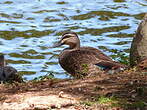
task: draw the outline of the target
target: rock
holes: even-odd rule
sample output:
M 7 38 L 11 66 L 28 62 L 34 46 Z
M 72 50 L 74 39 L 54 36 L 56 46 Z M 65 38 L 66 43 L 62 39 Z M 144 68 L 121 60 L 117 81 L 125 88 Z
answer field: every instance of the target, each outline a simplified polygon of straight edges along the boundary
M 132 42 L 130 52 L 130 66 L 135 66 L 137 65 L 145 59 L 147 59 L 147 13 L 146 13 L 142 21 L 139 26 L 135 35 Z
M 74 105 L 78 104 L 79 102 L 75 99 L 73 97 L 70 99 L 60 97 L 57 95 L 51 95 L 53 94 L 42 96 L 33 96 L 33 94 L 31 93 L 23 93 L 25 94 L 21 93 L 23 94 L 17 94 L 12 96 L 13 100 L 12 99 L 8 99 L 4 101 L 6 102 L 0 103 L 0 105 L 1 109 L 4 110 L 11 110 L 9 109 L 14 110 L 41 110 L 56 109 L 54 110 L 58 109 L 71 110 L 77 110 L 75 109 L 67 109 L 65 108 L 72 107 Z
M 147 72 L 147 59 L 144 59 L 140 62 L 139 62 L 138 66 L 137 64 L 138 69 L 143 71 L 146 72 Z

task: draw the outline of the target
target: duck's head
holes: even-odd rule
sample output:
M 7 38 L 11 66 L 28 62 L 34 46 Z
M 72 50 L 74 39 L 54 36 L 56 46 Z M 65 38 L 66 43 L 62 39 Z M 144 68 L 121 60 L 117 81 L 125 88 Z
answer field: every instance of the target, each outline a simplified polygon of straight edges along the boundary
M 80 48 L 80 41 L 77 34 L 74 32 L 65 32 L 67 33 L 63 33 L 60 41 L 56 43 L 55 43 L 53 47 L 58 47 L 64 45 L 69 45 L 69 48 L 72 49 Z

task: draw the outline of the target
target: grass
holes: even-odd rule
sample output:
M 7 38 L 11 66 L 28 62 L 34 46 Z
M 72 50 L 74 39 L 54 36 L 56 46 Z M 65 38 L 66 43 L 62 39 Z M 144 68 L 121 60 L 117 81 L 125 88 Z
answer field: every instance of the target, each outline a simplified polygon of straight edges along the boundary
M 117 98 L 113 97 L 109 97 L 101 96 L 98 98 L 97 97 L 93 100 L 95 101 L 88 101 L 90 100 L 86 101 L 84 101 L 80 104 L 83 104 L 87 106 L 91 106 L 95 104 L 101 105 L 105 105 L 106 107 L 106 105 L 110 107 L 117 106 L 115 105 L 120 106 L 118 103 L 118 102 Z
M 94 105 L 99 106 L 103 106 L 109 108 L 113 108 L 118 107 L 126 109 L 132 109 L 135 110 L 133 109 L 137 110 L 135 109 L 141 110 L 145 110 L 145 107 L 147 107 L 147 103 L 143 101 L 140 100 L 140 101 L 130 103 L 126 100 L 128 99 L 121 99 L 114 97 L 109 97 L 101 96 L 97 99 L 94 100 L 96 101 L 89 101 L 89 100 L 81 102 L 82 105 L 87 106 L 93 106 Z
M 54 75 L 51 73 L 47 74 L 43 76 L 40 76 L 33 79 L 32 81 L 36 81 L 34 82 L 38 81 L 42 81 L 50 79 L 54 79 Z
M 128 56 L 125 52 L 115 49 L 113 49 L 110 51 L 114 54 L 111 55 L 112 59 L 113 59 L 123 64 L 128 65 L 130 64 L 129 58 L 129 54 Z
M 130 109 L 141 110 L 145 110 L 145 107 L 147 107 L 147 103 L 143 101 L 139 100 L 141 101 L 139 101 L 132 103 L 127 103 L 123 105 L 125 109 Z
M 101 96 L 98 100 L 99 103 L 102 104 L 110 104 L 118 102 L 116 99 L 117 98 L 112 97 L 108 98 L 110 97 Z

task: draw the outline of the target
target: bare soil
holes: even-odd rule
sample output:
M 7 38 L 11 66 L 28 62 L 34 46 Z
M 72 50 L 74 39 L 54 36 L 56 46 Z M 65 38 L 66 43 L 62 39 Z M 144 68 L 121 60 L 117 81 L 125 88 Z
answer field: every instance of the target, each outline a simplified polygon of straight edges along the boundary
M 36 82 L 30 81 L 26 83 L 1 84 L 0 85 L 0 105 L 1 109 L 0 110 L 7 110 L 11 109 L 18 110 L 52 110 L 147 110 L 146 106 L 141 107 L 141 108 L 137 106 L 128 106 L 130 105 L 139 102 L 143 102 L 147 105 L 147 74 L 142 72 L 125 71 L 125 72 L 117 74 L 109 75 L 107 74 L 103 74 L 96 76 L 89 77 L 81 79 L 66 79 L 62 80 L 56 79 L 50 79 Z M 110 104 L 102 104 L 98 103 L 98 99 L 102 96 L 107 97 L 114 97 L 118 99 L 118 102 L 119 106 L 111 106 L 110 108 Z M 89 103 L 93 103 L 91 104 L 88 106 Z

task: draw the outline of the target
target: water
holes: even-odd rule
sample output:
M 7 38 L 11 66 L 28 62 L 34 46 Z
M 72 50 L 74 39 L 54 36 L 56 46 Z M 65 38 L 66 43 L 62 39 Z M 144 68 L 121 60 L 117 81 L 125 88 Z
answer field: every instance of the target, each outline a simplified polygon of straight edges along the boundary
M 48 74 L 53 74 L 57 78 L 67 78 L 69 77 L 61 67 L 58 63 L 58 55 L 64 46 L 59 48 L 51 49 L 47 48 L 50 46 L 59 39 L 59 38 L 64 31 L 71 30 L 77 33 L 80 37 L 82 46 L 90 46 L 95 47 L 101 49 L 105 53 L 110 56 L 116 53 L 111 52 L 112 49 L 124 51 L 128 55 L 132 39 L 138 25 L 144 14 L 143 13 L 147 12 L 147 0 L 0 0 L 0 53 L 4 53 L 8 63 L 12 66 L 16 68 L 22 76 L 28 80 L 34 79 L 33 78 Z

